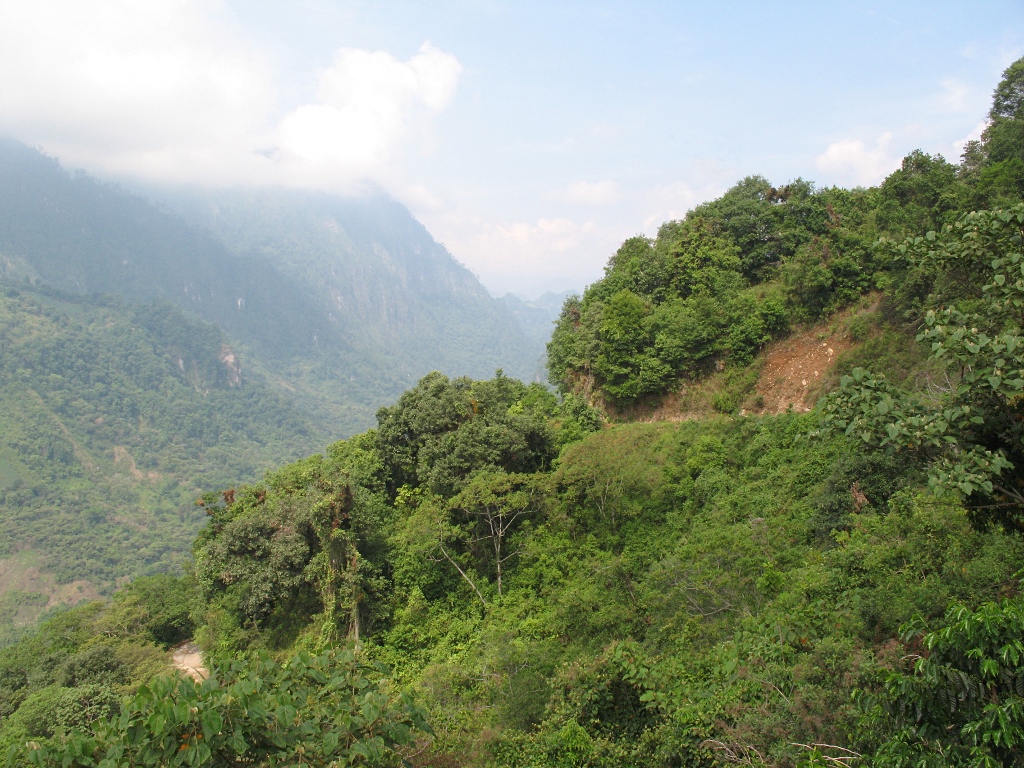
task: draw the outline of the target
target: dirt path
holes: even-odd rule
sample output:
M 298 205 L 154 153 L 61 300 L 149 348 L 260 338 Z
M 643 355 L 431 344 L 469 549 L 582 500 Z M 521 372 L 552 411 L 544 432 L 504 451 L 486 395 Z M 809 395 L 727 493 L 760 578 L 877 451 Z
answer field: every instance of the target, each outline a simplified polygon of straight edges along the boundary
M 172 649 L 174 667 L 193 678 L 197 682 L 201 682 L 209 677 L 209 670 L 204 666 L 200 648 L 194 643 L 189 640 Z

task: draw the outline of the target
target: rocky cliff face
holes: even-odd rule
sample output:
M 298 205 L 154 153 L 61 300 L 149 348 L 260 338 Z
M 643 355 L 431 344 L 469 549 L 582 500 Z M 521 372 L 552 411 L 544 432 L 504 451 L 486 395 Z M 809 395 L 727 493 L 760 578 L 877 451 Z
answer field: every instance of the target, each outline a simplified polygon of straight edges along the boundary
M 375 350 L 386 350 L 411 369 L 486 376 L 501 365 L 510 374 L 529 377 L 546 340 L 533 339 L 503 302 L 492 299 L 473 274 L 454 259 L 402 205 L 378 193 L 356 199 L 284 190 L 266 190 L 257 192 L 165 193 L 170 205 L 192 223 L 214 234 L 236 257 L 263 259 L 301 286 L 314 301 L 318 316 L 330 329 Z

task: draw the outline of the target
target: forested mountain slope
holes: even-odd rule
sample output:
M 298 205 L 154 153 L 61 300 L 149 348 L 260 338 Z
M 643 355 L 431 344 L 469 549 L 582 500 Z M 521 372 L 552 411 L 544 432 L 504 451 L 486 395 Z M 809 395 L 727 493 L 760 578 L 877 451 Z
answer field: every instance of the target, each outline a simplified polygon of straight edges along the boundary
M 2 544 L 6 569 L 17 571 L 19 562 L 39 569 L 59 583 L 82 582 L 90 594 L 110 591 L 116 581 L 178 567 L 205 516 L 193 503 L 199 492 L 257 478 L 267 466 L 314 450 L 330 438 L 322 425 L 315 425 L 257 374 L 246 370 L 216 326 L 189 319 L 171 304 L 128 304 L 112 297 L 89 298 L 45 289 L 4 285 L 0 294 L 0 507 L 3 511 Z M 45 605 L 47 598 L 22 591 L 5 597 L 12 610 L 19 601 Z
M 299 191 L 267 190 L 245 192 L 198 192 L 166 196 L 185 217 L 210 231 L 237 256 L 259 255 L 303 288 L 335 333 L 366 353 L 398 369 L 410 382 L 432 369 L 478 376 L 491 374 L 499 366 L 511 374 L 530 379 L 548 337 L 528 339 L 510 313 L 491 297 L 470 271 L 458 263 L 403 206 L 379 193 L 355 199 Z
M 203 517 L 191 503 L 198 493 L 254 479 L 269 466 L 306 454 L 370 424 L 374 410 L 433 369 L 489 374 L 499 366 L 528 377 L 536 374 L 544 347 L 539 336 L 529 341 L 510 314 L 398 204 L 380 196 L 360 200 L 281 192 L 223 194 L 215 198 L 178 193 L 174 199 L 193 223 L 124 190 L 62 169 L 57 162 L 15 142 L 0 141 L 0 275 L 4 320 L 0 365 L 7 383 L 0 390 L 4 558 L 0 563 L 4 630 L 27 621 L 50 601 L 110 591 L 116 581 L 178 566 Z
M 531 343 L 540 342 L 542 347 L 546 347 L 564 302 L 572 293 L 567 291 L 562 293 L 548 292 L 533 300 L 527 300 L 510 293 L 497 299 L 514 317 Z M 547 362 L 546 354 L 538 362 L 538 371 L 533 380 L 547 380 Z
M 432 369 L 486 376 L 500 366 L 514 375 L 532 376 L 544 350 L 529 343 L 510 314 L 490 297 L 470 272 L 456 262 L 402 206 L 381 196 L 355 200 L 280 191 L 227 194 L 205 197 L 199 193 L 163 192 L 193 223 L 134 194 L 79 173 L 70 175 L 56 162 L 18 143 L 0 141 L 0 269 L 7 277 L 36 279 L 66 291 L 116 294 L 132 302 L 162 298 L 221 328 L 247 356 L 250 366 L 260 366 L 290 391 L 310 414 L 332 419 L 340 436 L 368 426 L 374 410 Z
M 376 427 L 227 494 L 205 496 L 210 522 L 196 538 L 191 572 L 137 581 L 110 602 L 71 610 L 0 653 L 0 745 L 9 745 L 10 764 L 97 766 L 130 758 L 138 765 L 340 764 L 504 767 L 855 766 L 1020 766 L 1024 736 L 1024 58 L 1008 68 L 995 94 L 990 127 L 959 165 L 915 152 L 878 190 L 817 190 L 804 182 L 773 190 L 756 177 L 663 230 L 656 242 L 630 239 L 609 263 L 606 279 L 566 305 L 550 354 L 564 397 L 501 375 L 485 381 L 430 374 L 377 414 Z M 744 407 L 761 379 L 764 342 L 812 320 L 847 339 L 813 412 Z M 611 423 L 596 405 L 635 405 L 693 383 L 715 385 L 714 414 L 679 422 Z M 190 635 L 202 645 L 214 675 L 201 686 L 173 677 L 146 683 L 169 645 Z

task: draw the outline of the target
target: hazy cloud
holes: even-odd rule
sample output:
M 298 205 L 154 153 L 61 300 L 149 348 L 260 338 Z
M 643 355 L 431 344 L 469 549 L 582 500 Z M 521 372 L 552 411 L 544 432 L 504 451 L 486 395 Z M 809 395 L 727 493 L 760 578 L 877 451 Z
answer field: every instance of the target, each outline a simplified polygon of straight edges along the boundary
M 215 18 L 210 4 L 161 0 L 91 3 L 40 0 L 30 3 L 0 3 L 0 130 L 44 147 L 68 159 L 115 171 L 154 175 L 178 165 L 190 169 L 216 159 L 217 150 L 230 149 L 242 137 L 251 147 L 253 130 L 262 124 L 273 102 L 269 73 L 262 58 Z
M 721 196 L 727 189 L 726 178 L 731 179 L 731 171 L 712 166 L 709 170 L 699 170 L 698 175 L 704 176 L 703 182 L 695 185 L 683 181 L 655 186 L 646 194 L 643 230 L 652 236 L 656 235 L 658 227 L 664 222 L 683 219 L 688 212 L 698 205 Z
M 939 98 L 940 103 L 946 111 L 955 112 L 963 111 L 970 106 L 974 106 L 968 104 L 970 93 L 970 89 L 966 84 L 959 80 L 954 78 L 947 78 L 941 82 L 942 92 Z
M 312 169 L 326 162 L 342 173 L 367 173 L 378 163 L 387 159 L 389 152 L 417 118 L 440 112 L 453 98 L 461 66 L 455 57 L 425 43 L 417 54 L 403 63 L 387 52 L 346 49 L 339 50 L 333 63 L 320 78 L 316 103 L 301 106 L 287 115 L 280 123 L 281 148 L 291 160 L 307 161 Z
M 580 221 L 562 217 L 541 218 L 531 221 L 509 221 L 493 223 L 478 217 L 463 217 L 450 213 L 442 216 L 425 215 L 424 221 L 430 230 L 497 295 L 512 291 L 534 296 L 550 290 L 580 289 L 601 276 L 601 269 L 622 239 L 618 233 L 602 227 L 590 220 Z
M 451 102 L 461 68 L 456 58 L 426 43 L 409 61 L 399 61 L 388 53 L 342 48 L 319 78 L 314 101 L 300 106 L 278 104 L 272 69 L 265 57 L 218 17 L 218 4 L 204 0 L 112 0 L 85 3 L 74 0 L 36 0 L 31 3 L 0 3 L 0 131 L 41 147 L 68 163 L 103 172 L 140 176 L 159 181 L 187 181 L 218 184 L 247 183 L 290 183 L 335 190 L 384 165 L 401 144 L 428 130 L 430 118 Z
M 619 188 L 615 182 L 610 180 L 604 180 L 595 182 L 578 181 L 568 185 L 566 191 L 566 199 L 571 202 L 580 203 L 588 205 L 607 205 L 617 202 L 619 198 Z
M 875 140 L 874 146 L 870 147 L 861 140 L 844 140 L 832 143 L 824 152 L 816 157 L 815 162 L 817 169 L 828 176 L 820 181 L 827 184 L 870 186 L 878 183 L 900 166 L 902 158 L 892 154 L 889 148 L 893 133 L 885 132 Z

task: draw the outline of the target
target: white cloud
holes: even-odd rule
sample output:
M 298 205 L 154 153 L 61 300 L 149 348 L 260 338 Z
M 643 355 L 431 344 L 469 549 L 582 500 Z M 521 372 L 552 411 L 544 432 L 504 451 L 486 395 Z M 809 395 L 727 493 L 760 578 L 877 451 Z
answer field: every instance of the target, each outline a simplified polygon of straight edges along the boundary
M 604 264 L 622 241 L 621 235 L 590 220 L 580 221 L 559 217 L 543 217 L 530 221 L 509 221 L 494 223 L 478 216 L 462 216 L 451 212 L 442 215 L 420 214 L 424 222 L 455 256 L 477 274 L 483 284 L 496 296 L 511 291 L 537 296 L 548 290 L 581 289 L 601 276 Z
M 570 202 L 601 206 L 616 203 L 619 198 L 619 189 L 617 184 L 609 179 L 595 182 L 580 181 L 569 184 L 566 189 L 566 199 Z
M 887 131 L 876 139 L 873 147 L 869 147 L 861 140 L 843 140 L 830 144 L 824 152 L 815 158 L 815 166 L 827 177 L 820 180 L 824 184 L 851 185 L 867 186 L 877 184 L 893 171 L 899 167 L 902 158 L 892 154 L 889 148 L 893 134 Z
M 350 49 L 339 50 L 333 65 L 322 74 L 317 91 L 317 103 L 303 105 L 286 116 L 280 123 L 281 149 L 291 157 L 317 165 L 328 163 L 343 172 L 364 173 L 388 158 L 388 153 L 409 127 L 409 123 L 426 114 L 440 113 L 453 97 L 461 66 L 455 57 L 425 43 L 417 54 L 405 62 L 398 61 L 390 53 Z
M 279 105 L 271 66 L 261 53 L 242 39 L 218 16 L 219 4 L 210 0 L 107 0 L 85 3 L 78 0 L 38 0 L 0 3 L 0 132 L 40 146 L 68 163 L 96 171 L 145 177 L 153 180 L 210 183 L 295 184 L 337 190 L 384 167 L 403 145 L 428 132 L 430 119 L 451 101 L 461 68 L 455 57 L 426 44 L 404 63 L 388 53 L 343 48 L 320 76 L 314 102 L 302 105 Z
M 471 268 L 492 293 L 498 295 L 508 291 L 536 296 L 546 291 L 580 290 L 601 277 L 606 264 L 625 239 L 643 233 L 654 236 L 662 222 L 681 218 L 696 205 L 722 195 L 736 172 L 706 159 L 694 162 L 688 180 L 646 188 L 600 187 L 594 181 L 580 188 L 588 194 L 577 196 L 577 206 L 567 215 L 503 220 L 493 211 L 480 208 L 471 211 L 451 200 L 430 210 L 414 206 L 415 213 L 458 259 Z M 602 211 L 600 218 L 594 218 L 584 205 L 613 191 L 620 202 Z
M 987 121 L 981 121 L 967 135 L 951 144 L 952 154 L 951 153 L 952 162 L 958 162 L 961 157 L 968 142 L 973 141 L 980 140 L 984 131 L 988 124 Z
M 52 149 L 77 161 L 103 164 L 112 170 L 131 171 L 136 164 L 153 171 L 161 164 L 160 156 L 172 155 L 189 166 L 209 160 L 213 148 L 230 148 L 230 143 L 248 134 L 263 121 L 273 101 L 269 73 L 261 57 L 216 20 L 212 4 L 161 0 L 91 3 L 41 0 L 0 4 L 0 130 Z

